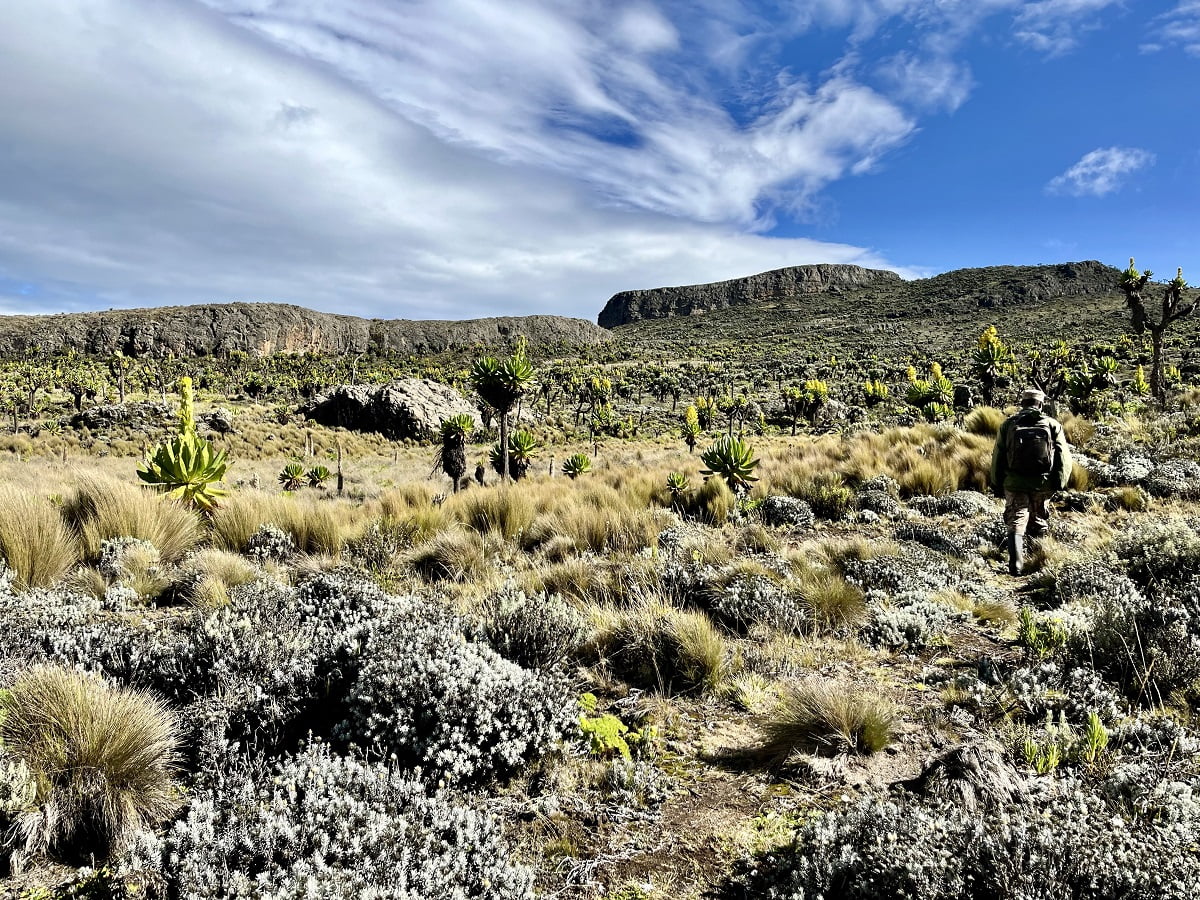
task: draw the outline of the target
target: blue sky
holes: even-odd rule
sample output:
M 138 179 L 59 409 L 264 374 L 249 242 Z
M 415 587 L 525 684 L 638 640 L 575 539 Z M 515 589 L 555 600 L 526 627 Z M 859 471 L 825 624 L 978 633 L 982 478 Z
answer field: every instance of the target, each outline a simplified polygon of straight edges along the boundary
M 1200 199 L 1200 0 L 491 0 L 6 0 L 0 6 L 0 312 L 41 312 L 233 300 L 270 300 L 368 316 L 426 318 L 535 313 L 594 316 L 616 290 L 708 281 L 811 262 L 852 262 L 918 276 L 964 266 L 1039 263 L 1094 258 L 1119 266 L 1131 254 L 1166 277 L 1179 265 L 1200 281 L 1194 218 Z

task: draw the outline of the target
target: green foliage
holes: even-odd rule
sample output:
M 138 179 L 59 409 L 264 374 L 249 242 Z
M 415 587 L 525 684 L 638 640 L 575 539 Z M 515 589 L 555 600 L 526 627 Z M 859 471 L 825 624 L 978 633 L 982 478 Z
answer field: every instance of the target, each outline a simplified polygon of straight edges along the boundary
M 305 475 L 309 487 L 318 488 L 331 478 L 333 473 L 324 464 L 318 464 L 309 468 Z
M 867 406 L 871 407 L 879 405 L 889 399 L 890 395 L 890 389 L 886 383 L 877 378 L 870 378 L 863 383 L 864 399 Z
M 227 452 L 215 450 L 212 443 L 196 434 L 194 416 L 191 380 L 185 377 L 179 381 L 181 396 L 178 436 L 159 444 L 148 453 L 137 473 L 140 480 L 173 499 L 205 512 L 212 511 L 226 492 L 218 487 L 228 468 Z
M 700 458 L 706 467 L 700 472 L 707 477 L 718 476 L 724 480 L 731 490 L 738 491 L 745 490 L 759 478 L 753 473 L 760 461 L 754 457 L 751 448 L 740 439 L 727 435 L 717 440 Z
M 586 454 L 578 453 L 569 457 L 563 464 L 562 469 L 563 473 L 573 480 L 583 474 L 590 472 L 592 467 L 590 458 Z
M 1039 658 L 1050 657 L 1061 651 L 1066 645 L 1069 637 L 1065 629 L 1057 622 L 1053 620 L 1041 621 L 1030 608 L 1026 606 L 1021 609 L 1018 622 L 1018 642 L 1026 648 L 1033 655 Z
M 277 480 L 283 490 L 288 491 L 297 491 L 304 485 L 304 469 L 301 464 L 293 462 L 286 465 L 277 476 Z
M 681 430 L 682 436 L 689 449 L 689 452 L 693 452 L 698 438 L 702 431 L 698 411 L 696 405 L 689 405 L 685 411 Z
M 502 473 L 505 459 L 507 460 L 511 477 L 515 480 L 520 480 L 525 476 L 532 461 L 540 451 L 541 445 L 531 432 L 520 430 L 509 435 L 507 457 L 502 453 L 501 444 L 494 445 L 489 452 L 489 460 L 496 473 Z

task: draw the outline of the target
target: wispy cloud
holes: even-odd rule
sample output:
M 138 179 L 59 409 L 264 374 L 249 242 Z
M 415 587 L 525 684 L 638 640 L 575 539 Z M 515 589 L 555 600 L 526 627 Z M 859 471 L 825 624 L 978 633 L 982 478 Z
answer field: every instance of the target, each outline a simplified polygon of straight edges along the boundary
M 1052 56 L 1066 53 L 1078 46 L 1081 33 L 1098 25 L 1098 15 L 1122 4 L 1123 0 L 1039 0 L 1035 2 L 1022 4 L 1015 18 L 1015 36 L 1037 50 Z
M 1191 55 L 1200 56 L 1200 0 L 1182 0 L 1170 11 L 1153 19 L 1150 26 L 1150 39 L 1142 45 L 1143 51 L 1156 52 L 1168 47 L 1179 47 Z
M 212 0 L 139 4 L 110 0 L 3 0 L 0 14 L 0 275 L 39 287 L 31 306 L 112 305 L 270 298 L 377 315 L 455 316 L 505 312 L 570 311 L 590 316 L 615 289 L 719 279 L 789 264 L 823 261 L 888 264 L 866 248 L 763 235 L 779 217 L 804 215 L 832 182 L 877 170 L 919 131 L 922 117 L 967 103 L 974 81 L 957 50 L 990 17 L 1015 18 L 1023 31 L 1051 38 L 1111 5 L 1105 0 L 813 0 L 592 0 Z M 914 40 L 877 55 L 862 48 L 887 38 L 891 24 Z M 797 37 L 830 30 L 803 61 L 786 49 Z M 6 308 L 27 301 L 0 285 Z
M 1133 148 L 1112 147 L 1093 150 L 1083 156 L 1080 160 L 1047 184 L 1047 192 L 1077 196 L 1103 196 L 1119 189 L 1131 174 L 1154 163 L 1155 155 L 1143 149 Z

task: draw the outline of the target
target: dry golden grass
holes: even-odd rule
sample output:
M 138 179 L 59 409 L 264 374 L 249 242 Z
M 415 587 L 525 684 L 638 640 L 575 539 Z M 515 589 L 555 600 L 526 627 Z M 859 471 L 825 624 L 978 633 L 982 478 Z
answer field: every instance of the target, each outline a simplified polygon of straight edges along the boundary
M 205 549 L 192 554 L 183 561 L 177 588 L 180 598 L 194 605 L 213 608 L 225 605 L 229 599 L 229 591 L 234 587 L 254 581 L 259 575 L 259 570 L 246 559 L 236 553 L 215 549 Z
M 213 543 L 217 548 L 244 553 L 252 535 L 263 524 L 273 524 L 290 534 L 299 551 L 311 554 L 339 554 L 347 542 L 361 535 L 368 523 L 369 509 L 361 504 L 319 496 L 284 496 L 251 489 L 232 492 L 212 518 Z
M 537 510 L 530 492 L 521 484 L 468 490 L 450 498 L 444 505 L 448 514 L 456 520 L 481 535 L 497 534 L 507 541 L 514 541 L 533 524 Z
M 415 572 L 428 581 L 451 581 L 460 582 L 481 576 L 489 567 L 489 549 L 486 541 L 477 531 L 461 528 L 454 528 L 439 533 L 408 553 L 406 561 Z
M 617 674 L 636 685 L 669 694 L 684 692 L 706 692 L 716 689 L 732 672 L 734 667 L 732 651 L 724 636 L 707 615 L 699 611 L 681 610 L 654 596 L 647 596 L 631 607 L 624 609 L 592 606 L 588 608 L 595 630 L 594 641 L 596 651 L 607 660 Z
M 205 538 L 204 525 L 194 512 L 135 483 L 124 482 L 95 473 L 83 475 L 63 502 L 62 514 L 79 536 L 85 557 L 92 560 L 98 558 L 103 541 L 121 537 L 132 537 L 150 542 L 157 548 L 164 563 L 175 563 Z
M 819 569 L 811 569 L 800 576 L 802 602 L 810 620 L 819 632 L 839 632 L 858 624 L 865 618 L 867 609 L 865 599 L 861 590 L 847 581 L 837 572 Z
M 12 485 L 0 485 L 0 554 L 14 574 L 16 585 L 21 588 L 51 587 L 79 562 L 79 541 L 48 500 Z
M 65 850 L 85 859 L 92 852 L 102 861 L 136 833 L 153 828 L 170 816 L 183 800 L 183 792 L 176 783 L 178 734 L 174 716 L 164 703 L 141 691 L 111 687 L 99 678 L 74 671 L 39 666 L 22 674 L 1 701 L 4 715 L 0 717 L 0 740 L 6 751 L 23 760 L 32 772 L 36 789 L 31 809 L 19 816 L 16 827 L 27 854 Z
M 784 760 L 794 752 L 874 753 L 884 748 L 893 741 L 897 710 L 891 702 L 881 697 L 832 680 L 810 679 L 784 689 L 778 705 L 760 721 L 763 737 L 761 748 L 765 754 Z

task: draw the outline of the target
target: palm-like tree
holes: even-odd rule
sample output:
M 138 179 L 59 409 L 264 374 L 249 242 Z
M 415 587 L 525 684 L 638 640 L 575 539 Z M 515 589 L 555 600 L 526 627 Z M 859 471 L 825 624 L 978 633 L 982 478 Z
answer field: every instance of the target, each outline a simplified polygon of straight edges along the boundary
M 466 444 L 467 439 L 474 429 L 475 423 L 470 415 L 463 413 L 451 417 L 441 423 L 439 430 L 441 445 L 435 460 L 435 467 L 440 467 L 445 474 L 452 479 L 454 493 L 458 492 L 461 482 L 467 471 Z
M 535 370 L 527 355 L 525 341 L 522 337 L 511 357 L 502 361 L 494 357 L 484 357 L 474 361 L 469 374 L 470 384 L 482 401 L 495 410 L 499 421 L 500 437 L 501 479 L 508 481 L 509 420 L 510 414 L 523 396 L 532 390 Z

